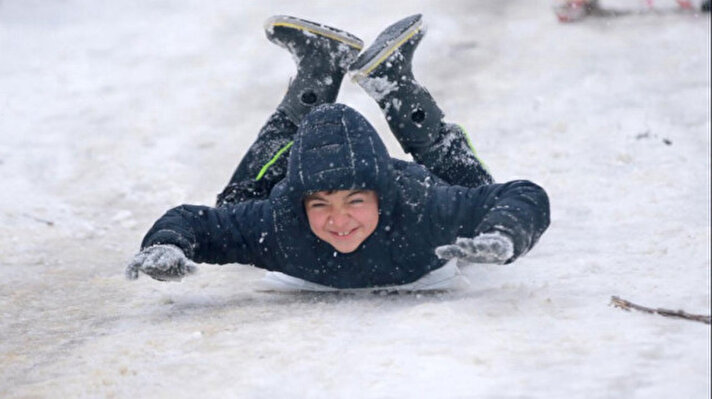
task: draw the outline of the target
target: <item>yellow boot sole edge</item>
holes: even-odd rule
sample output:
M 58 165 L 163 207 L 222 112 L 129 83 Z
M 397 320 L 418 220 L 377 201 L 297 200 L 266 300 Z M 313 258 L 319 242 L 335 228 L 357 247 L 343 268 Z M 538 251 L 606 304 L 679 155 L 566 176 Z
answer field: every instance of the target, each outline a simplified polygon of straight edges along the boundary
M 352 80 L 357 82 L 367 77 L 370 72 L 371 72 L 381 64 L 397 49 L 404 43 L 424 28 L 423 24 L 421 20 L 409 28 L 398 37 L 391 45 L 384 48 L 368 63 L 358 70 L 352 72 Z
M 334 30 L 293 17 L 279 15 L 271 17 L 265 22 L 264 26 L 265 30 L 272 32 L 274 27 L 279 26 L 292 28 L 305 31 L 334 40 L 341 42 L 354 48 L 360 51 L 363 47 L 363 42 L 348 36 L 340 34 L 338 31 Z

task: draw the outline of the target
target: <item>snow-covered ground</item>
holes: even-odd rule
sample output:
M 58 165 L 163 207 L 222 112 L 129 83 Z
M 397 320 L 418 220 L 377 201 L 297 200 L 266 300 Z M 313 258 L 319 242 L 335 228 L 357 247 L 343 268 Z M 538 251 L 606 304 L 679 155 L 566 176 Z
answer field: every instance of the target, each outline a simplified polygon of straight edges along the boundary
M 710 17 L 671 10 L 563 25 L 556 21 L 549 1 L 449 1 L 435 0 L 352 2 L 340 7 L 328 1 L 175 1 L 3 0 L 0 9 L 0 397 L 238 398 L 672 398 L 710 398 L 710 325 L 621 310 L 608 305 L 612 294 L 645 305 L 710 315 Z M 264 293 L 257 290 L 262 271 L 246 265 L 202 266 L 199 274 L 178 284 L 124 280 L 123 270 L 152 222 L 170 207 L 183 203 L 211 204 L 260 127 L 278 103 L 295 68 L 288 53 L 265 40 L 261 23 L 272 14 L 291 14 L 347 29 L 370 43 L 385 25 L 421 11 L 430 30 L 416 54 L 415 75 L 431 90 L 450 120 L 466 126 L 480 154 L 499 181 L 526 177 L 546 187 L 552 200 L 552 226 L 529 256 L 509 266 L 474 266 L 464 270 L 473 285 L 467 290 L 443 294 L 396 296 Z M 339 100 L 360 109 L 378 128 L 392 153 L 404 158 L 373 100 L 347 79 Z

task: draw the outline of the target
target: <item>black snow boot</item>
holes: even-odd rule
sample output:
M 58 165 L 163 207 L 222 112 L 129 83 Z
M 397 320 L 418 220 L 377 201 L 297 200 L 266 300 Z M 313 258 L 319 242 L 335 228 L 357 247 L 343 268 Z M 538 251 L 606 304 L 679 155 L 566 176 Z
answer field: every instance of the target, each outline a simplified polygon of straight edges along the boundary
M 425 33 L 422 22 L 422 16 L 418 14 L 403 19 L 390 26 L 381 33 L 374 42 L 349 68 L 354 80 L 375 99 L 384 113 L 390 127 L 404 150 L 409 153 L 416 153 L 434 143 L 439 134 L 443 114 L 428 91 L 415 80 L 412 71 L 412 60 L 414 52 Z
M 266 37 L 274 43 L 288 50 L 292 55 L 297 65 L 297 75 L 291 79 L 287 92 L 278 109 L 284 112 L 291 121 L 298 125 L 301 120 L 314 106 L 335 101 L 345 73 L 363 47 L 363 42 L 355 36 L 347 32 L 317 23 L 293 17 L 278 15 L 268 19 L 265 24 Z
M 349 68 L 354 80 L 374 98 L 383 112 L 391 130 L 405 152 L 410 153 L 416 161 L 424 166 L 448 183 L 471 187 L 492 183 L 493 179 L 483 164 L 477 157 L 472 146 L 463 129 L 456 125 L 443 123 L 444 115 L 429 92 L 415 80 L 412 71 L 412 60 L 414 52 L 425 33 L 421 15 L 417 14 L 403 19 L 386 28 L 375 41 Z

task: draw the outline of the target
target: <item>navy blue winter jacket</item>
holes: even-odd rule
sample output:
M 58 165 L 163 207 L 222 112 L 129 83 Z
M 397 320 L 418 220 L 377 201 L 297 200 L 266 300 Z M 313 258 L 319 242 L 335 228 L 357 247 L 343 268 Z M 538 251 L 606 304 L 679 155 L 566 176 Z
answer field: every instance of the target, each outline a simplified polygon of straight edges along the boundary
M 267 200 L 254 200 L 220 208 L 185 205 L 170 210 L 154 224 L 142 242 L 142 248 L 158 244 L 172 244 L 180 247 L 189 258 L 197 262 L 221 264 L 232 263 L 248 264 L 337 288 L 377 287 L 410 283 L 446 263 L 435 255 L 435 247 L 453 243 L 457 237 L 474 237 L 482 233 L 501 231 L 512 237 L 514 244 L 514 259 L 528 251 L 549 225 L 549 201 L 543 189 L 527 180 L 469 188 L 446 184 L 420 165 L 391 158 L 375 130 L 359 113 L 344 105 L 333 104 L 316 108 L 301 122 L 289 156 L 287 176 L 275 186 Z M 340 253 L 311 232 L 303 205 L 304 196 L 316 190 L 368 189 L 377 191 L 379 202 L 379 222 L 375 231 L 354 251 L 348 254 Z

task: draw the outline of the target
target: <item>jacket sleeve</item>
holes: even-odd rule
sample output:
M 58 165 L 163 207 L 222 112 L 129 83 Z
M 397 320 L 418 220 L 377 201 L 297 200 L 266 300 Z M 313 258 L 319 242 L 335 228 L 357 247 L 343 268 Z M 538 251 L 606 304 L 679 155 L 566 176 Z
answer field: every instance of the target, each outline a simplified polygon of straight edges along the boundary
M 458 237 L 474 237 L 482 233 L 501 232 L 511 237 L 514 245 L 514 255 L 508 263 L 529 251 L 548 227 L 550 223 L 550 208 L 548 196 L 542 188 L 530 181 L 518 180 L 502 184 L 485 185 L 475 188 L 469 188 L 458 186 L 441 186 L 436 188 L 430 202 L 432 229 L 437 246 L 452 243 Z
M 233 263 L 254 264 L 258 263 L 260 229 L 266 231 L 267 222 L 266 217 L 270 214 L 268 201 L 249 201 L 228 207 L 214 208 L 204 206 L 184 205 L 172 209 L 155 222 L 142 241 L 141 249 L 158 244 L 171 244 L 180 247 L 187 257 L 196 262 L 219 264 Z

